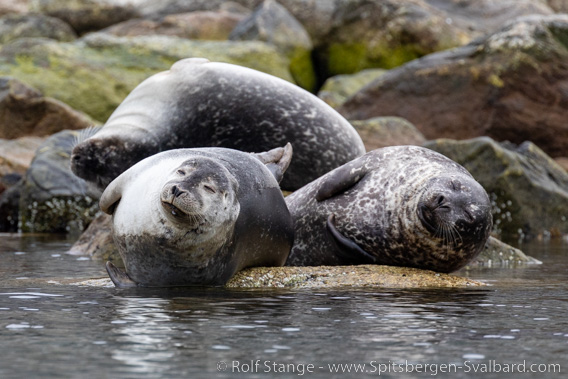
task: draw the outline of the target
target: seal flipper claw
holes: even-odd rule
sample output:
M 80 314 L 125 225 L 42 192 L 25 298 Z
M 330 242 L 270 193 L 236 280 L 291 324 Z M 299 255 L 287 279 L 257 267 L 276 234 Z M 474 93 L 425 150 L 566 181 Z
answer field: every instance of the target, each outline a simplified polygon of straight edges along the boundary
M 327 230 L 331 237 L 336 248 L 336 256 L 350 264 L 376 264 L 376 258 L 366 252 L 354 242 L 342 235 L 335 227 L 335 215 L 331 213 L 327 220 L 326 225 Z
M 137 287 L 138 285 L 129 277 L 127 273 L 118 268 L 111 262 L 107 261 L 106 265 L 106 269 L 109 276 L 112 281 L 116 287 L 121 288 L 128 288 Z

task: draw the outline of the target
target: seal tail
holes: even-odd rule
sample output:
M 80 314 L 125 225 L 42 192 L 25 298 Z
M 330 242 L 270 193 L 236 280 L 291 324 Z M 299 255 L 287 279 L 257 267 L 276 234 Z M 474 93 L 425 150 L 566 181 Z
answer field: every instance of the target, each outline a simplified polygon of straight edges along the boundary
M 139 286 L 129 277 L 127 273 L 118 268 L 112 263 L 108 260 L 106 264 L 106 269 L 109 276 L 117 288 L 131 288 Z
M 342 260 L 352 265 L 363 264 L 376 264 L 376 258 L 366 252 L 354 242 L 342 235 L 335 227 L 335 215 L 331 213 L 326 222 L 326 227 L 336 248 L 336 255 Z

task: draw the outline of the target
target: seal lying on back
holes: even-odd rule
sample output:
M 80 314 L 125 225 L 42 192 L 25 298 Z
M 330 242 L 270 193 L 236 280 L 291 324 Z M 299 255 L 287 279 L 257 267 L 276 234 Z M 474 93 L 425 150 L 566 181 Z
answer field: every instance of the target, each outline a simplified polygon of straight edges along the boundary
M 291 146 L 260 154 L 251 154 L 223 148 L 181 149 L 163 152 L 143 160 L 124 172 L 107 187 L 100 200 L 101 210 L 112 215 L 113 237 L 126 268 L 125 273 L 107 261 L 107 272 L 117 287 L 148 286 L 222 285 L 238 271 L 249 266 L 282 266 L 288 256 L 293 240 L 293 227 L 291 218 L 278 184 L 291 159 Z
M 281 184 L 283 189 L 296 189 L 337 167 L 365 153 L 361 139 L 353 127 L 338 113 L 318 98 L 297 86 L 276 77 L 250 69 L 230 64 L 211 62 L 205 59 L 191 58 L 176 62 L 170 70 L 154 75 L 143 82 L 130 93 L 114 112 L 100 131 L 73 148 L 72 171 L 81 178 L 98 184 L 102 189 L 129 167 L 144 158 L 162 151 L 179 148 L 206 147 L 226 147 L 248 152 L 262 152 L 291 143 L 294 149 L 294 158 Z
M 486 192 L 462 166 L 431 150 L 414 146 L 395 146 L 375 150 L 336 169 L 295 192 L 285 199 L 293 218 L 295 230 L 295 243 L 285 265 L 342 265 L 370 263 L 413 267 L 443 272 L 452 272 L 462 267 L 479 254 L 488 238 L 492 225 L 490 201 Z

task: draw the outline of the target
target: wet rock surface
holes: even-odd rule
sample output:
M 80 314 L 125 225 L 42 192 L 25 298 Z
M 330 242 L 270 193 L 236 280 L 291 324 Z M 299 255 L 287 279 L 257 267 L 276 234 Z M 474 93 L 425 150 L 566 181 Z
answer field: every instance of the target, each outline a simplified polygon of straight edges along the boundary
M 473 280 L 453 275 L 437 273 L 430 271 L 401 267 L 370 265 L 363 265 L 359 266 L 337 266 L 299 267 L 259 267 L 246 269 L 238 273 L 226 284 L 226 288 L 273 289 L 277 288 L 298 289 L 306 288 L 315 289 L 356 288 L 440 288 L 473 287 L 486 286 L 483 282 Z M 101 287 L 113 287 L 111 280 L 107 278 L 94 278 L 81 281 L 73 280 L 65 280 L 57 281 L 53 284 L 77 285 Z

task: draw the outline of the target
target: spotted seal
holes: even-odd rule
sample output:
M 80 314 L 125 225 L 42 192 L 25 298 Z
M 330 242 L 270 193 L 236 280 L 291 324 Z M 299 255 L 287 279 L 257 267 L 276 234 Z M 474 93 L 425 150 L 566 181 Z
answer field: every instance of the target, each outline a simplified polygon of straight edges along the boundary
M 253 266 L 280 266 L 284 264 L 293 242 L 293 224 L 278 184 L 291 158 L 291 148 L 289 144 L 284 148 L 278 148 L 262 154 L 251 154 L 224 148 L 177 149 L 160 153 L 140 161 L 111 182 L 102 195 L 100 202 L 101 209 L 112 216 L 112 231 L 114 240 L 125 265 L 126 273 L 107 261 L 107 272 L 117 287 L 152 286 L 222 285 L 242 268 Z
M 135 88 L 116 109 L 101 130 L 75 147 L 71 159 L 72 170 L 79 177 L 98 184 L 102 189 L 122 172 L 140 160 L 161 151 L 179 148 L 210 147 L 226 147 L 248 152 L 263 152 L 292 142 L 295 153 L 290 166 L 281 184 L 282 188 L 290 190 L 296 189 L 337 167 L 365 153 L 361 139 L 349 122 L 317 97 L 295 85 L 278 78 L 249 68 L 197 58 L 190 58 L 176 62 L 169 70 L 150 77 Z
M 295 241 L 286 265 L 340 265 L 374 263 L 379 264 L 414 267 L 442 272 L 451 272 L 463 267 L 480 252 L 489 236 L 492 224 L 490 201 L 486 192 L 462 166 L 434 151 L 416 146 L 396 146 L 374 150 L 336 169 L 298 190 L 285 199 L 294 220 L 295 228 Z

